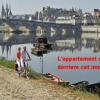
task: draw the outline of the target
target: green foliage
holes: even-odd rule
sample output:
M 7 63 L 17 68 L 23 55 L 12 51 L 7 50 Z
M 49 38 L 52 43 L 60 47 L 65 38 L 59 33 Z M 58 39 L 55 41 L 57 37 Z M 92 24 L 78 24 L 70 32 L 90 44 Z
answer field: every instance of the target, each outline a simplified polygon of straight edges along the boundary
M 0 65 L 4 66 L 11 69 L 11 67 L 12 69 L 15 63 L 15 61 L 4 60 L 0 60 Z

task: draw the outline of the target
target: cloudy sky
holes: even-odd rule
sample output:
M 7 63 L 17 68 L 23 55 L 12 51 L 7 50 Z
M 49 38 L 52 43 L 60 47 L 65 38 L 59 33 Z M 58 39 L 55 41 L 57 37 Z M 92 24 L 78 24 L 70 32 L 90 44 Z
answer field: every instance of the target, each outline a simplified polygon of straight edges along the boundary
M 1 10 L 1 6 L 2 4 L 6 4 L 6 2 L 10 4 L 11 4 L 12 10 L 14 14 L 32 14 L 36 11 L 38 10 L 38 11 L 42 9 L 42 7 L 51 6 L 51 7 L 60 8 L 64 8 L 69 9 L 73 7 L 80 8 L 84 10 L 82 11 L 91 11 L 95 8 L 96 8 L 100 9 L 100 0 L 0 0 L 0 12 Z

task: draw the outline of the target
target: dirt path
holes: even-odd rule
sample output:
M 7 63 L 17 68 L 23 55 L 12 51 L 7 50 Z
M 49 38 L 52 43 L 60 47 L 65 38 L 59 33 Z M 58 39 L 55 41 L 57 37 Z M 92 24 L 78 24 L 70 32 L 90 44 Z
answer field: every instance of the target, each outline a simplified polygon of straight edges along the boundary
M 68 89 L 63 88 L 56 85 L 50 83 L 45 80 L 41 79 L 40 80 L 30 79 L 32 80 L 28 79 L 20 78 L 15 75 L 10 69 L 8 72 L 8 69 L 0 67 L 0 100 L 85 100 L 81 98 L 80 97 L 73 93 Z

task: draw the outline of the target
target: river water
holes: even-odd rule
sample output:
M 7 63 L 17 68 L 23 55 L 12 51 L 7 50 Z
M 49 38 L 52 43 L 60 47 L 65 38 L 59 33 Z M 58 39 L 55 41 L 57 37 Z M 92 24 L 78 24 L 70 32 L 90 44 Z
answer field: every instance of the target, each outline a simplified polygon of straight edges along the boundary
M 96 40 L 92 39 L 84 39 L 77 40 L 73 37 L 74 38 L 68 39 L 70 38 L 66 39 L 68 43 L 62 49 L 61 44 L 58 49 L 53 50 L 47 54 L 44 54 L 43 57 L 43 71 L 44 73 L 48 73 L 49 72 L 73 83 L 80 81 L 84 81 L 82 80 L 89 81 L 91 83 L 100 82 L 100 71 L 98 70 L 70 70 L 64 69 L 66 70 L 58 70 L 58 65 L 91 65 L 100 65 L 100 61 L 96 61 L 94 62 L 90 61 L 86 62 L 59 62 L 57 58 L 59 57 L 57 56 L 70 57 L 100 57 L 100 53 L 98 49 L 99 45 L 96 44 L 99 44 Z M 21 47 L 26 46 L 28 51 L 31 56 L 32 60 L 29 62 L 29 66 L 30 66 L 36 71 L 40 73 L 41 73 L 42 69 L 42 60 L 41 58 L 31 54 L 31 48 L 33 48 L 33 43 L 32 45 L 31 41 L 26 41 L 30 38 L 29 36 L 15 35 L 10 34 L 10 36 L 6 35 L 5 37 L 3 34 L 0 34 L 0 37 L 3 37 L 0 40 L 0 55 L 1 57 L 5 57 L 10 60 L 15 60 L 15 58 L 16 52 L 18 47 Z M 13 44 L 11 40 L 15 41 L 13 40 L 17 39 Z M 27 39 L 23 40 L 23 37 Z M 71 41 L 75 40 L 75 43 Z M 96 52 L 94 52 L 96 48 L 97 48 Z M 22 40 L 19 42 L 20 38 Z M 81 42 L 79 41 L 81 40 Z M 64 43 L 63 44 L 64 46 Z

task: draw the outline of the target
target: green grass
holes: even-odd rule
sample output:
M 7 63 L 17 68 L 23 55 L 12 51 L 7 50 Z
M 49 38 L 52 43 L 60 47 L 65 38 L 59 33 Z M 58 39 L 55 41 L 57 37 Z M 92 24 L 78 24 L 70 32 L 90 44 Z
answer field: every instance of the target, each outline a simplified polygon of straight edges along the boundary
M 13 69 L 13 67 L 15 63 L 15 61 L 12 61 L 3 59 L 1 60 L 0 61 L 0 65 L 9 69 Z M 36 72 L 30 68 L 29 69 L 29 76 L 34 79 L 40 79 L 42 75 Z
M 15 63 L 15 61 L 4 60 L 0 60 L 0 65 L 4 66 L 4 67 L 12 69 Z
M 85 91 L 87 92 L 85 92 L 78 90 L 72 90 L 76 93 L 75 94 L 79 95 L 83 98 L 85 99 L 83 100 L 100 100 L 99 96 L 97 94 L 93 94 L 89 92 Z

